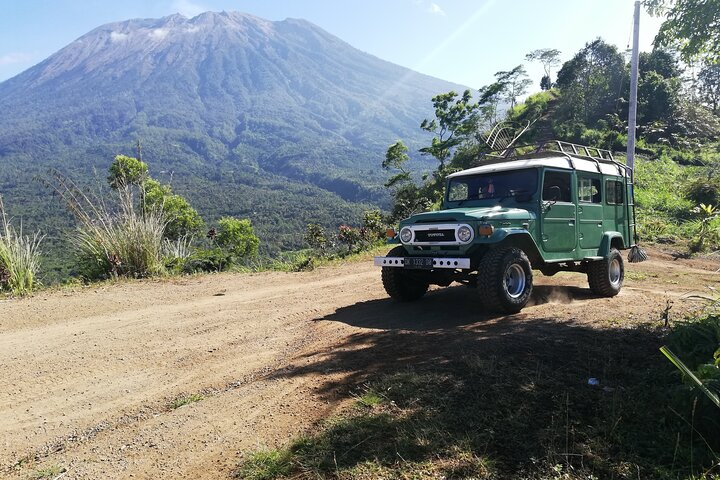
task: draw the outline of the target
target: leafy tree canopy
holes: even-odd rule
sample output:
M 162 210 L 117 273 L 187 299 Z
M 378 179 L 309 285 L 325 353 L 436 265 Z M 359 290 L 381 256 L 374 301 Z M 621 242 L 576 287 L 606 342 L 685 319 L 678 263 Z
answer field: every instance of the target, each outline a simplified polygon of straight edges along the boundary
M 655 39 L 656 46 L 670 46 L 677 45 L 684 60 L 689 61 L 701 55 L 705 55 L 715 60 L 720 60 L 720 0 L 644 0 L 644 5 L 651 14 L 665 18 Z
M 123 186 L 140 185 L 148 178 L 148 168 L 147 164 L 135 158 L 122 155 L 116 155 L 109 169 L 109 174 L 107 178 L 109 185 L 114 189 L 122 188 Z

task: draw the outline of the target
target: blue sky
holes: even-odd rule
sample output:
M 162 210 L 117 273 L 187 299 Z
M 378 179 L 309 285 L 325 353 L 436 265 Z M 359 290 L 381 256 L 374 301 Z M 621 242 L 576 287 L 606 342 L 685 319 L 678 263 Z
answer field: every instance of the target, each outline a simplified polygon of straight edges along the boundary
M 633 0 L 297 0 L 0 0 L 0 81 L 7 79 L 30 67 L 99 25 L 134 18 L 157 18 L 178 12 L 190 17 L 205 11 L 241 11 L 272 20 L 282 20 L 289 17 L 309 20 L 359 49 L 381 58 L 433 76 L 475 88 L 491 83 L 495 72 L 510 69 L 524 61 L 525 53 L 538 48 L 555 48 L 561 50 L 563 61 L 567 60 L 587 42 L 599 36 L 625 50 L 631 38 Z M 644 12 L 641 18 L 641 50 L 649 50 L 661 20 L 647 16 Z M 526 64 L 537 89 L 541 74 L 541 66 Z

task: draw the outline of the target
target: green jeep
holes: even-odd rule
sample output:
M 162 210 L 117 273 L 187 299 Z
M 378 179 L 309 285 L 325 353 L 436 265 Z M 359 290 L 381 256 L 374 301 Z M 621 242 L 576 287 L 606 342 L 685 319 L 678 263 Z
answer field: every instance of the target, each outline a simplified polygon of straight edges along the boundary
M 488 310 L 512 313 L 520 311 L 531 298 L 534 268 L 549 276 L 561 271 L 586 272 L 591 290 L 599 296 L 613 296 L 619 294 L 624 278 L 624 261 L 619 251 L 634 246 L 631 239 L 635 239 L 631 168 L 614 160 L 609 151 L 556 141 L 541 145 L 528 154 L 517 155 L 515 150 L 500 157 L 487 158 L 480 166 L 449 175 L 441 210 L 417 214 L 400 222 L 399 231 L 390 243 L 399 243 L 384 257 L 375 257 L 374 264 L 382 268 L 382 281 L 388 296 L 401 301 L 413 301 L 423 296 L 431 284 L 447 286 L 456 281 L 477 288 L 483 306 Z

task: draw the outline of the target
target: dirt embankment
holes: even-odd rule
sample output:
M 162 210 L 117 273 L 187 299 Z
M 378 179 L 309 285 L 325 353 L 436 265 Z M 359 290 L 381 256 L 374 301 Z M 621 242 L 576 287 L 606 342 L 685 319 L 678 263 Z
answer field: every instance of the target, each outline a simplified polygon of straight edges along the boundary
M 452 345 L 438 345 L 432 339 L 451 339 L 463 332 L 488 335 L 511 334 L 514 329 L 536 329 L 543 335 L 552 335 L 552 324 L 581 325 L 588 329 L 624 328 L 661 319 L 669 300 L 673 319 L 698 305 L 687 294 L 705 293 L 720 280 L 717 263 L 679 260 L 653 250 L 650 262 L 627 266 L 625 287 L 617 298 L 593 298 L 582 274 L 562 274 L 549 278 L 537 274 L 532 306 L 513 316 L 487 316 L 477 306 L 475 292 L 463 287 L 434 290 L 416 304 L 399 304 L 387 299 L 379 280 L 379 272 L 368 261 L 324 268 L 308 273 L 225 274 L 170 280 L 110 284 L 100 287 L 42 293 L 27 299 L 0 300 L 0 478 L 25 478 L 40 475 L 65 478 L 220 478 L 229 476 L 237 464 L 240 452 L 279 445 L 339 408 L 348 391 L 374 373 L 402 363 L 429 362 L 451 353 Z M 366 349 L 379 337 L 392 346 L 392 337 L 409 332 L 424 340 L 414 350 Z

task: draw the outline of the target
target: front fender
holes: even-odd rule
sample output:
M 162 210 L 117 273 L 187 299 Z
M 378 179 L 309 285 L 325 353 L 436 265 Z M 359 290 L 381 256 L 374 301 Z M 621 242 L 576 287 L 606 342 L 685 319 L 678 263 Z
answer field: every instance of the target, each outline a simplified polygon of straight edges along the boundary
M 492 237 L 498 246 L 507 247 L 517 247 L 524 251 L 533 265 L 540 265 L 543 261 L 540 251 L 535 241 L 528 231 L 524 229 L 504 229 L 496 232 Z

